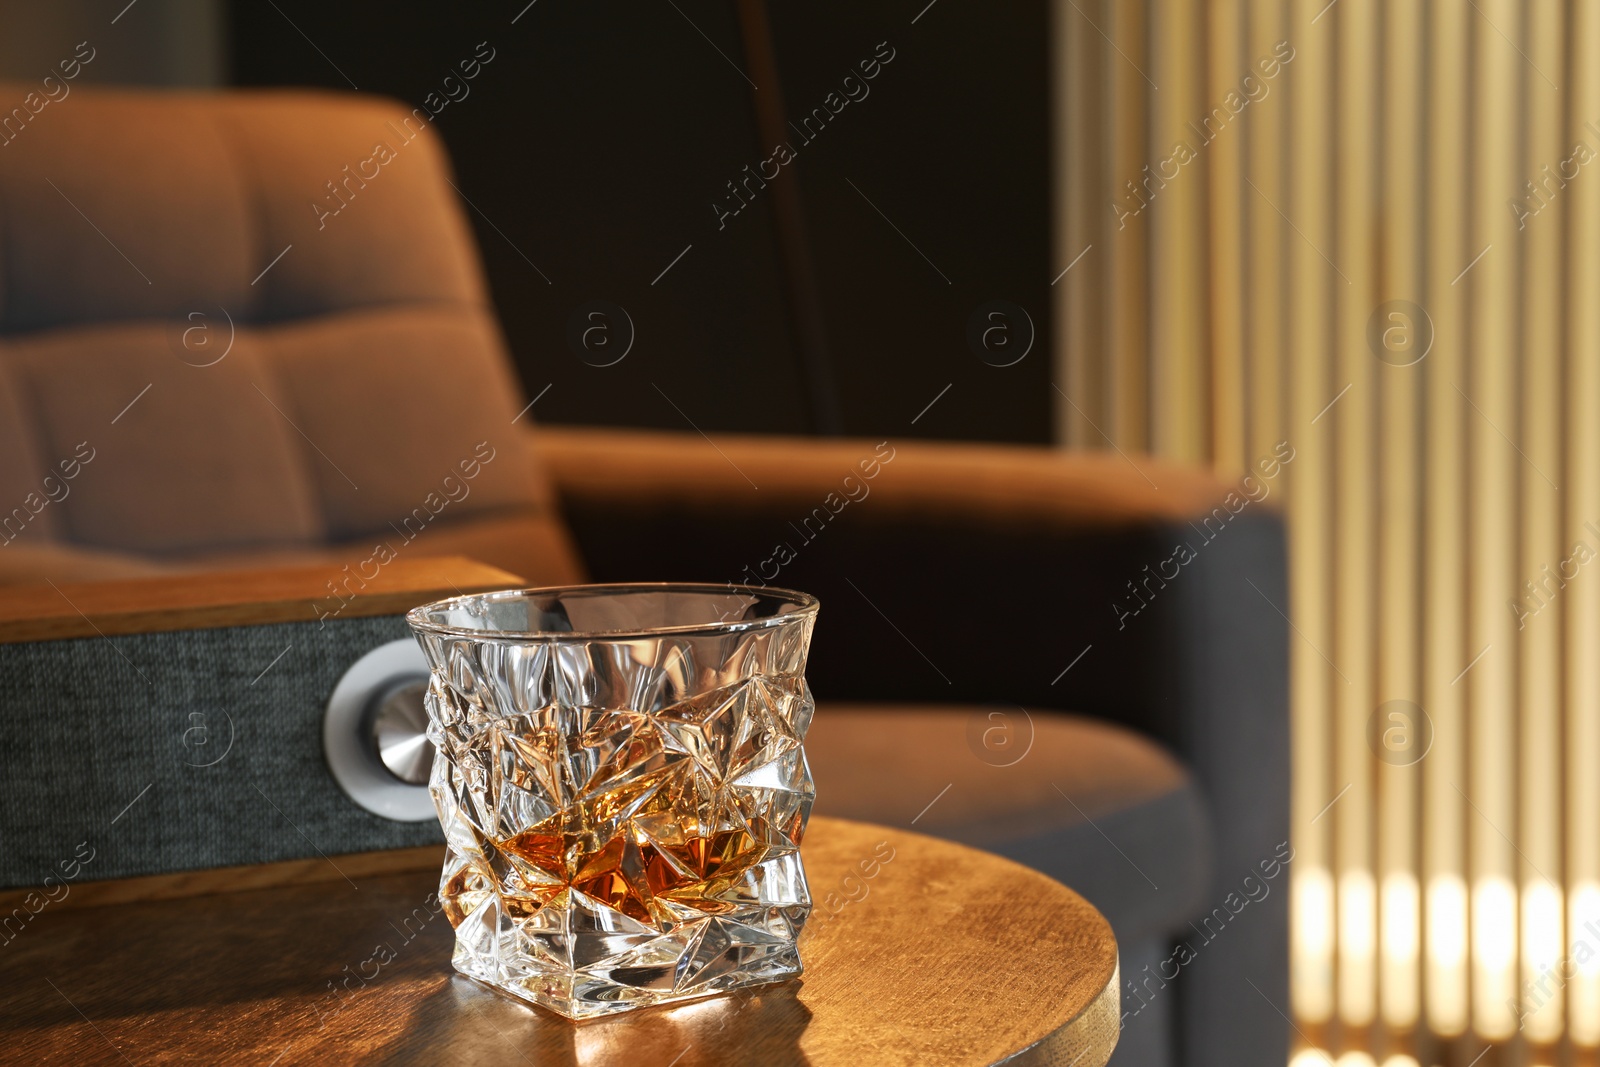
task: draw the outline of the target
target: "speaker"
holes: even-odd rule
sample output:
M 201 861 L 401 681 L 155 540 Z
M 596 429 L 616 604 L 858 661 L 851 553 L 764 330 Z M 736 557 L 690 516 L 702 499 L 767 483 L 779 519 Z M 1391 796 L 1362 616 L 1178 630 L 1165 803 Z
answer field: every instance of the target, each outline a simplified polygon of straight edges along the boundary
M 518 577 L 468 559 L 444 558 L 388 561 L 371 577 L 326 566 L 0 589 L 0 778 L 6 797 L 0 812 L 0 889 L 43 885 L 48 876 L 98 880 L 418 846 L 443 842 L 426 790 L 427 746 L 420 697 L 426 666 L 402 616 L 411 607 L 447 596 L 520 586 Z

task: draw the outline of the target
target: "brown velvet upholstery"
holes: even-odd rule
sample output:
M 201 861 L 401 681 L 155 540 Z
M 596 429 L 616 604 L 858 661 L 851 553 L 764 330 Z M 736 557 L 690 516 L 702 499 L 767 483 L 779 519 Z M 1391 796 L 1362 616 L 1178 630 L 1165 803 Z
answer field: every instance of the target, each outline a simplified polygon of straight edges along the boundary
M 1023 716 L 1017 708 L 834 704 L 819 703 L 805 746 L 817 791 L 815 813 L 908 828 L 1007 855 L 1073 886 L 1107 915 L 1124 944 L 1168 933 L 1173 916 L 1197 910 L 1210 872 L 1211 834 L 1203 802 L 1188 772 L 1173 757 L 1123 727 L 1045 710 Z M 1013 749 L 985 749 L 984 730 L 1004 729 Z
M 380 540 L 398 552 L 464 551 L 538 582 L 576 581 L 581 572 L 526 433 L 512 423 L 522 404 L 435 132 L 397 105 L 368 98 L 303 93 L 151 94 L 77 90 L 69 104 L 42 112 L 0 156 L 0 450 L 0 581 L 128 574 L 173 567 L 363 559 Z M 58 467 L 88 455 L 69 482 Z
M 992 826 L 1001 837 L 1086 822 L 1157 798 L 1189 784 L 1189 775 L 1172 757 L 1113 724 L 1046 711 L 1027 719 L 1014 709 L 1005 709 L 1005 720 L 987 718 L 994 708 L 822 703 L 806 742 L 818 785 L 818 812 L 861 819 L 863 812 L 875 812 L 874 821 L 906 826 L 919 816 L 930 827 Z M 1001 720 L 1017 737 L 1015 753 L 984 752 L 982 732 Z M 844 754 L 851 762 L 895 770 L 878 776 L 840 775 Z M 1063 781 L 1070 804 L 1056 788 Z M 952 789 L 933 803 L 946 784 Z
M 737 513 L 788 514 L 798 522 L 831 493 L 858 492 L 840 487 L 845 475 L 854 476 L 882 506 L 906 515 L 945 512 L 957 498 L 962 509 L 1000 526 L 1103 526 L 1159 520 L 1185 520 L 1205 514 L 1230 490 L 1200 470 L 1142 456 L 1134 460 L 1115 453 L 1073 453 L 990 445 L 898 440 L 881 443 L 863 439 L 797 440 L 789 437 L 717 435 L 714 446 L 695 434 L 547 426 L 538 429 L 539 446 L 562 499 L 575 505 L 628 503 L 648 507 L 671 506 L 702 513 L 708 506 Z M 870 475 L 860 464 L 892 455 Z

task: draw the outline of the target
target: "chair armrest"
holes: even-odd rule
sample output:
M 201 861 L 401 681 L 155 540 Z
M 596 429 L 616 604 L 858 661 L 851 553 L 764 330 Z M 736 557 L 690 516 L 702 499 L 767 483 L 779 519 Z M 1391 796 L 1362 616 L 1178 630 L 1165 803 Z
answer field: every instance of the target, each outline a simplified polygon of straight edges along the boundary
M 977 509 L 994 514 L 997 520 L 1099 526 L 1183 518 L 1207 512 L 1228 490 L 1199 470 L 1141 456 L 1136 462 L 1113 454 L 1058 451 L 1042 448 L 926 442 L 901 443 L 829 438 L 717 435 L 714 439 L 691 434 L 543 425 L 533 431 L 536 446 L 565 504 L 606 509 L 624 503 L 678 513 L 689 510 L 796 518 L 823 504 L 827 493 L 847 493 L 842 478 L 852 474 L 875 499 L 874 508 L 906 513 L 962 513 Z M 894 476 L 878 478 L 875 465 Z

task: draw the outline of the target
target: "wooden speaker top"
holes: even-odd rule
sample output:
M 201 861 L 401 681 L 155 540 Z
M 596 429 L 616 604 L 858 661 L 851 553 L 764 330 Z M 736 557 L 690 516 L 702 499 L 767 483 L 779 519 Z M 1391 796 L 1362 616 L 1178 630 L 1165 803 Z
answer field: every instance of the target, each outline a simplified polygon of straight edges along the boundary
M 315 622 L 326 615 L 342 619 L 403 613 L 416 605 L 454 595 L 523 586 L 523 579 L 497 568 L 461 557 L 398 558 L 378 567 L 370 578 L 351 568 L 322 565 L 197 573 L 114 581 L 0 587 L 0 644 L 122 634 L 292 622 Z

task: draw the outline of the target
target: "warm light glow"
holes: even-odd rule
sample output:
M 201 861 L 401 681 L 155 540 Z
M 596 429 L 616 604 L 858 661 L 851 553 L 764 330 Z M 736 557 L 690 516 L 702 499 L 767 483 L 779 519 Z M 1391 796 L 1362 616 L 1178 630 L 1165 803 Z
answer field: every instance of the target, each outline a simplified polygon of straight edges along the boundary
M 1372 875 L 1366 870 L 1352 869 L 1341 872 L 1338 885 L 1339 931 L 1339 1013 L 1344 1022 L 1353 1026 L 1364 1026 L 1372 1021 L 1376 1001 L 1375 964 L 1376 891 Z
M 1522 898 L 1523 980 L 1522 1025 L 1531 1041 L 1554 1042 L 1560 1038 L 1564 1020 L 1565 950 L 1563 944 L 1563 897 L 1561 891 L 1549 881 L 1537 880 L 1524 885 Z
M 1570 901 L 1570 924 L 1569 947 L 1572 962 L 1565 972 L 1571 975 L 1567 988 L 1569 1003 L 1569 1032 L 1574 1043 L 1586 1047 L 1600 1046 L 1600 885 L 1586 881 L 1575 885 Z
M 1289 1067 L 1327 1067 L 1334 1062 L 1328 1053 L 1321 1051 L 1309 1049 L 1303 1049 L 1292 1056 Z
M 1376 1062 L 1369 1054 L 1361 1052 L 1346 1052 L 1335 1059 L 1329 1052 L 1312 1049 L 1303 1049 L 1293 1055 L 1287 1067 L 1377 1067 Z M 1410 1055 L 1392 1054 L 1382 1062 L 1382 1067 L 1420 1067 L 1419 1061 Z
M 1508 878 L 1493 876 L 1478 879 L 1474 884 L 1472 894 L 1473 1000 L 1474 1029 L 1483 1037 L 1494 1041 L 1510 1037 L 1516 1031 L 1516 1016 L 1512 1006 L 1516 1003 L 1517 991 L 1516 966 L 1517 936 L 1516 891 Z
M 1331 874 L 1324 868 L 1308 865 L 1291 871 L 1292 935 L 1293 940 L 1291 992 L 1295 1017 L 1308 1022 L 1321 1023 L 1329 1020 L 1333 1012 L 1333 1001 L 1334 895 Z
M 1418 999 L 1419 913 L 1420 909 L 1419 890 L 1416 878 L 1410 872 L 1392 872 L 1384 876 L 1382 891 L 1381 929 L 1382 951 L 1382 1009 L 1385 1022 L 1394 1027 L 1408 1027 L 1416 1022 L 1419 1010 Z
M 1452 874 L 1435 876 L 1429 880 L 1427 894 L 1428 1015 L 1432 1029 L 1442 1036 L 1453 1037 L 1465 1032 L 1468 1020 L 1467 957 L 1468 920 L 1467 891 L 1463 879 Z

